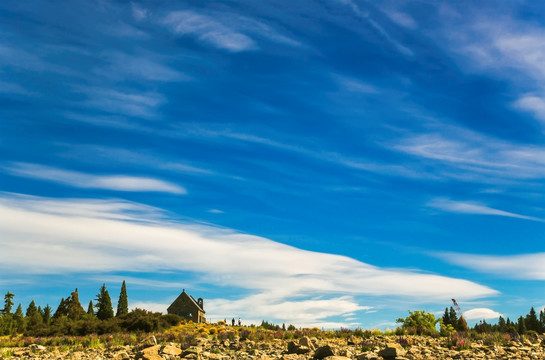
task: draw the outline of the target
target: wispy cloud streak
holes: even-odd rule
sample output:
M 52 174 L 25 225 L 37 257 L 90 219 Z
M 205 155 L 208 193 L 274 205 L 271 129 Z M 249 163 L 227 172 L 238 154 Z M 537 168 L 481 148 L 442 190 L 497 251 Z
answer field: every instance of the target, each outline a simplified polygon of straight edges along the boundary
M 449 126 L 442 126 L 442 132 L 436 131 L 420 134 L 408 134 L 396 142 L 389 142 L 384 145 L 422 159 L 427 159 L 429 164 L 438 167 L 435 173 L 445 178 L 463 179 L 469 181 L 488 183 L 515 182 L 532 179 L 538 180 L 545 177 L 545 148 L 541 146 L 523 145 L 513 143 L 484 135 L 465 129 Z M 448 132 L 449 136 L 443 135 Z
M 284 35 L 272 27 L 258 20 L 230 13 L 216 13 L 212 16 L 191 10 L 185 10 L 172 12 L 163 19 L 163 24 L 170 28 L 174 33 L 182 36 L 186 35 L 195 37 L 199 40 L 220 49 L 232 52 L 237 52 L 255 50 L 259 48 L 258 40 L 263 39 L 267 41 L 289 46 L 296 47 L 302 45 L 298 41 Z
M 233 52 L 238 52 L 257 48 L 257 45 L 252 38 L 217 21 L 213 18 L 208 16 L 199 14 L 193 11 L 188 10 L 186 11 L 179 11 L 170 13 L 164 20 L 164 23 L 172 29 L 176 33 L 180 35 L 194 35 L 200 40 L 221 49 L 227 50 Z
M 124 175 L 96 175 L 34 164 L 24 163 L 14 163 L 13 165 L 5 167 L 8 173 L 18 176 L 41 180 L 47 180 L 75 187 L 94 189 L 102 189 L 116 191 L 143 192 L 164 192 L 176 194 L 185 194 L 187 191 L 181 186 L 161 180 L 147 177 L 140 177 Z
M 446 262 L 452 264 L 480 272 L 513 279 L 530 280 L 545 280 L 545 253 L 524 254 L 516 255 L 488 255 L 468 254 L 448 252 L 443 252 L 439 253 L 432 253 L 432 255 L 442 259 Z
M 545 220 L 529 216 L 514 213 L 492 208 L 478 203 L 472 202 L 454 201 L 449 199 L 437 198 L 428 203 L 428 206 L 448 212 L 465 214 L 486 215 L 501 216 L 541 222 L 545 222 Z

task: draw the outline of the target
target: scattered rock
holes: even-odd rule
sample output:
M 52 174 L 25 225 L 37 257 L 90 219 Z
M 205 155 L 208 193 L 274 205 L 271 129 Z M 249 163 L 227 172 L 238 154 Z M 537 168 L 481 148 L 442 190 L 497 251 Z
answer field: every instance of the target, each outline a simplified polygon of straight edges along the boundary
M 324 345 L 326 346 L 322 346 L 317 349 L 316 350 L 314 354 L 313 359 L 318 360 L 324 359 L 324 358 L 332 356 L 335 356 L 336 354 L 335 348 L 329 345 Z
M 302 346 L 309 348 L 311 350 L 315 350 L 315 347 L 313 343 L 310 339 L 309 337 L 305 336 L 299 339 L 299 345 Z
M 168 344 L 170 345 L 165 345 L 161 350 L 161 354 L 175 356 L 180 355 L 182 352 L 182 350 L 174 345 L 172 344 Z
M 181 353 L 180 357 L 188 359 L 195 359 L 199 358 L 200 352 L 201 354 L 201 349 L 197 347 L 190 347 L 186 349 Z
M 156 345 L 148 347 L 147 347 L 143 349 L 137 354 L 136 359 L 147 360 L 162 360 L 162 358 L 159 354 L 160 348 L 160 346 Z
M 157 345 L 157 341 L 155 337 L 155 336 L 152 335 L 141 342 L 138 347 L 140 349 L 144 349 L 148 347 L 156 346 Z
M 388 343 L 385 348 L 378 353 L 378 355 L 383 357 L 385 360 L 396 359 L 396 358 L 404 356 L 406 352 L 400 344 L 396 343 Z
M 306 346 L 299 344 L 294 343 L 296 342 L 291 341 L 288 343 L 287 354 L 305 354 L 310 352 L 312 350 L 307 346 Z

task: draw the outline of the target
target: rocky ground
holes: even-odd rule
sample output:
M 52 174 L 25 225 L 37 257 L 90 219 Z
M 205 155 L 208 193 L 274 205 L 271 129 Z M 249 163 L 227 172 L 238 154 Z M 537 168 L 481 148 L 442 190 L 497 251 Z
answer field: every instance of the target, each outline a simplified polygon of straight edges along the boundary
M 357 360 L 395 360 L 414 360 L 443 359 L 447 360 L 480 359 L 545 359 L 545 341 L 533 343 L 513 341 L 505 345 L 484 345 L 478 342 L 471 343 L 471 349 L 459 351 L 445 347 L 445 338 L 440 338 L 409 336 L 403 338 L 403 347 L 398 342 L 396 337 L 381 336 L 368 339 L 360 339 L 352 337 L 348 339 L 320 339 L 304 337 L 295 341 L 277 340 L 257 343 L 249 340 L 222 341 L 205 339 L 198 339 L 198 345 L 183 349 L 177 343 L 158 344 L 153 336 L 137 346 L 81 349 L 75 348 L 70 349 L 48 348 L 34 344 L 24 348 L 0 348 L 0 358 L 30 359 L 119 360 L 167 360 L 176 359 L 199 360 L 227 360 L 231 359 L 250 360 L 265 360 L 269 359 L 288 360 L 346 360 L 350 359 Z

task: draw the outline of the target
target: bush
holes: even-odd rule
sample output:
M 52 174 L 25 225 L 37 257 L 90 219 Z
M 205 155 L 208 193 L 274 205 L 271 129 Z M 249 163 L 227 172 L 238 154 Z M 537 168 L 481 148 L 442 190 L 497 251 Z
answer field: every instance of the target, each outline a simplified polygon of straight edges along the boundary
M 425 312 L 424 310 L 420 311 L 409 311 L 410 315 L 404 319 L 402 318 L 397 319 L 396 322 L 403 324 L 401 327 L 406 330 L 408 334 L 425 335 L 433 335 L 437 333 L 436 325 L 439 320 L 436 319 L 434 314 Z

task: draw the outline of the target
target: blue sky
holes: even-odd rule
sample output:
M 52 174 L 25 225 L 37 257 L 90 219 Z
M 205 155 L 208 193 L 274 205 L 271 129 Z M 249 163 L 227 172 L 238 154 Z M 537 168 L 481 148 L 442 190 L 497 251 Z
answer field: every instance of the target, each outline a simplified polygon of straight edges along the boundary
M 501 314 L 512 319 L 545 306 L 544 200 L 545 170 L 545 6 L 534 2 L 412 1 L 369 2 L 352 0 L 236 1 L 96 1 L 90 2 L 2 1 L 0 10 L 0 291 L 16 293 L 15 302 L 55 306 L 77 286 L 83 303 L 95 297 L 104 282 L 116 301 L 122 281 L 127 280 L 130 306 L 164 311 L 184 288 L 195 297 L 203 297 L 209 320 L 240 317 L 247 323 L 265 320 L 302 326 L 388 328 L 411 308 L 441 313 L 456 297 L 469 320 L 494 320 Z

